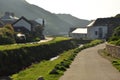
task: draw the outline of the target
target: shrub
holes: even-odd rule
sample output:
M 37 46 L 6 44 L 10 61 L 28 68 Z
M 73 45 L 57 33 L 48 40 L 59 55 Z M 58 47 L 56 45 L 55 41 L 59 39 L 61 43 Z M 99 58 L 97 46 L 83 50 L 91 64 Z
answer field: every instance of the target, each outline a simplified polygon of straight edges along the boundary
M 11 25 L 6 25 L 2 28 L 0 28 L 0 44 L 10 44 L 15 43 L 14 31 Z
M 119 41 L 120 37 L 120 26 L 118 26 L 118 27 L 114 29 L 114 31 L 112 35 L 112 38 L 111 36 L 109 40 L 108 40 L 110 44 L 112 44 L 120 46 L 120 39 Z
M 108 43 L 113 44 L 119 46 L 120 46 L 120 39 L 119 39 L 115 41 L 111 41 Z
M 57 64 L 55 67 L 55 69 L 62 70 L 60 71 L 65 71 L 66 69 L 64 65 L 60 63 L 61 64 Z
M 118 41 L 116 40 L 120 39 L 120 37 L 118 36 L 112 36 L 111 38 L 110 36 L 109 42 L 112 41 Z
M 116 59 L 118 60 L 113 60 L 112 63 L 120 72 L 120 60 Z
M 119 26 L 115 28 L 113 34 L 113 36 L 119 36 L 120 34 L 120 26 Z
M 71 60 L 65 60 L 60 63 L 60 64 L 66 68 L 69 68 L 70 63 L 71 65 Z
M 48 74 L 59 74 L 58 70 L 55 68 Z
M 40 41 L 40 39 L 41 38 L 37 37 L 36 36 L 35 41 Z

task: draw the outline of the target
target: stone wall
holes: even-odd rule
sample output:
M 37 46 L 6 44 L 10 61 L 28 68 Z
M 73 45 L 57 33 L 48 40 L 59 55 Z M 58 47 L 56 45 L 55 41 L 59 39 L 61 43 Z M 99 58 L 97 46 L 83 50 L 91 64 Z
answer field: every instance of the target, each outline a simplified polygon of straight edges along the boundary
M 106 44 L 106 49 L 108 53 L 112 56 L 116 58 L 120 58 L 120 46 L 116 46 L 111 44 Z

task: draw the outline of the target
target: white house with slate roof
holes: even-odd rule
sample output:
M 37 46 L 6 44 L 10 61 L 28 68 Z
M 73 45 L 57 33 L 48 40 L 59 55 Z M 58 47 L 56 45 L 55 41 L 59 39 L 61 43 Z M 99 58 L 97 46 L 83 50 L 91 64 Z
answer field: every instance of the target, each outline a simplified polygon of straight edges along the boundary
M 87 37 L 89 39 L 105 39 L 107 35 L 108 31 L 108 26 L 106 25 L 94 25 L 96 21 L 96 20 L 92 22 L 87 26 L 87 32 L 88 30 Z
M 88 36 L 89 39 L 107 39 L 112 36 L 113 32 L 116 27 L 120 26 L 120 18 L 111 17 L 109 18 L 99 18 L 94 21 L 87 26 L 88 32 L 87 36 Z
M 96 39 L 107 39 L 112 36 L 112 34 L 115 28 L 119 26 L 120 26 L 120 18 L 110 17 L 112 18 L 99 18 L 93 21 L 88 25 L 87 26 L 87 27 L 83 29 L 84 28 L 77 28 L 73 31 L 71 33 L 73 34 L 71 34 L 73 38 L 82 39 L 80 38 L 85 38 L 85 37 L 88 39 L 93 39 L 91 40 Z M 87 34 L 87 37 L 86 36 Z

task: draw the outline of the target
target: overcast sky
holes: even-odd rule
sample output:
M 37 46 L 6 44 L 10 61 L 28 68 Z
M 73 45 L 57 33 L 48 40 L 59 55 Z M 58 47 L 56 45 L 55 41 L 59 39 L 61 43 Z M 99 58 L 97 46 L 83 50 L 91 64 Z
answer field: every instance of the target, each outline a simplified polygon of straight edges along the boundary
M 32 4 L 38 5 L 39 6 L 53 13 L 62 13 L 71 14 L 76 17 L 83 19 L 87 19 L 90 20 L 98 18 L 109 17 L 115 16 L 116 14 L 120 13 L 120 0 L 25 0 Z

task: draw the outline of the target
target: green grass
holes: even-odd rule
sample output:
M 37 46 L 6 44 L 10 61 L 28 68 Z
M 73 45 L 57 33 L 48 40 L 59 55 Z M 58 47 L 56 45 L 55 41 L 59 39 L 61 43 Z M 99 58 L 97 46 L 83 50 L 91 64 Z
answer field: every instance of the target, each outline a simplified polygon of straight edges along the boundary
M 115 66 L 120 72 L 120 59 L 116 59 L 112 61 L 113 66 Z
M 54 75 L 56 74 L 49 74 L 52 69 L 54 69 L 54 67 L 65 59 L 69 58 L 71 55 L 74 55 L 72 54 L 74 50 L 69 50 L 71 51 L 65 52 L 62 54 L 61 54 L 59 58 L 53 61 L 43 61 L 39 63 L 35 64 L 34 64 L 31 66 L 22 71 L 21 71 L 18 73 L 11 76 L 12 79 L 15 80 L 38 80 L 36 79 L 40 76 L 43 76 L 45 80 L 58 80 L 58 79 L 63 73 L 61 70 L 60 74 Z

